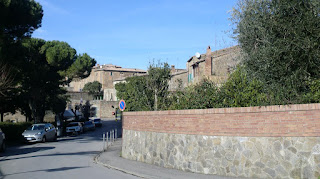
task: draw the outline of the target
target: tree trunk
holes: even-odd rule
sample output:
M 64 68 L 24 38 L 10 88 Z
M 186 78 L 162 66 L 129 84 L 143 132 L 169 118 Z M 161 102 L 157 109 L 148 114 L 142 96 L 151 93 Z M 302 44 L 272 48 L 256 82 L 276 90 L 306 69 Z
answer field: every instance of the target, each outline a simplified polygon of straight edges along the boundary
M 154 100 L 154 111 L 157 111 L 158 109 L 158 91 L 159 90 L 155 89 Z
M 44 119 L 45 113 L 44 107 L 42 106 L 38 106 L 33 102 L 30 101 L 29 104 L 29 106 L 31 110 L 31 116 L 33 117 L 34 121 L 34 123 L 42 123 Z

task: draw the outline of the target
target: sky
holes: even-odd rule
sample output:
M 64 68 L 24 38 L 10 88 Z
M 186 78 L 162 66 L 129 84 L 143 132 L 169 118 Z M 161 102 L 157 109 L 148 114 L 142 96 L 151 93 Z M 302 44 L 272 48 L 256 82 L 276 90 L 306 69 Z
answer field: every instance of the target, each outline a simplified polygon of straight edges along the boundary
M 188 59 L 193 56 L 196 52 L 205 53 L 207 46 L 210 45 L 213 50 L 218 50 L 238 44 L 231 38 L 232 32 L 231 22 L 227 19 L 231 16 L 230 11 L 236 4 L 236 0 L 116 0 L 94 0 L 90 1 L 84 0 L 35 0 L 42 5 L 44 13 L 42 21 L 42 26 L 33 33 L 33 37 L 48 40 L 57 40 L 66 42 L 77 51 L 78 54 L 87 53 L 101 65 L 106 64 L 111 64 L 127 68 L 135 68 L 147 70 L 150 63 L 159 61 L 166 62 L 170 65 L 175 65 L 176 68 L 185 69 Z

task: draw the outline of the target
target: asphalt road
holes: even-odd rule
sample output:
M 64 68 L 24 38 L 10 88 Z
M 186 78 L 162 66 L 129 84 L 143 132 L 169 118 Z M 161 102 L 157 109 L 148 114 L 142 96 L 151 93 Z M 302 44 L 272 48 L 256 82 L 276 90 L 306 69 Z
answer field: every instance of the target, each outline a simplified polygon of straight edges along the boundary
M 102 149 L 102 134 L 116 127 L 120 130 L 121 123 L 113 121 L 103 121 L 103 126 L 94 131 L 85 133 L 75 137 L 72 136 L 59 138 L 57 142 L 52 142 L 29 144 L 20 145 L 12 147 L 9 147 L 5 153 L 0 154 L 0 178 L 6 179 L 23 178 L 57 178 L 61 179 L 68 178 L 82 178 L 86 179 L 91 178 L 119 178 L 123 179 L 136 178 L 135 176 L 130 175 L 114 170 L 107 168 L 95 163 L 93 159 Z

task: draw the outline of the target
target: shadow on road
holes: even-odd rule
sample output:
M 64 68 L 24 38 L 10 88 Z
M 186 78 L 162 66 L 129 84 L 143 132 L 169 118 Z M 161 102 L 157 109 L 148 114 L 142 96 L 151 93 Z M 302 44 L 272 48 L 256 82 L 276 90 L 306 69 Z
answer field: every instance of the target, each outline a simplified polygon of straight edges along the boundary
M 39 157 L 50 156 L 64 156 L 79 155 L 85 155 L 89 154 L 91 155 L 95 155 L 99 153 L 98 151 L 85 151 L 87 152 L 82 152 L 66 153 L 60 153 L 48 154 L 40 155 L 30 156 L 20 157 L 10 158 L 6 158 L 6 157 L 11 156 L 13 155 L 9 155 L 7 156 L 0 160 L 1 161 L 17 160 L 18 159 L 33 158 Z
M 74 153 L 70 152 L 60 153 L 46 154 L 40 155 L 36 152 L 55 149 L 55 143 L 73 142 L 78 143 L 89 143 L 93 141 L 102 141 L 103 135 L 103 133 L 109 132 L 109 134 L 111 130 L 117 129 L 118 137 L 122 136 L 121 135 L 122 129 L 122 125 L 121 121 L 109 120 L 102 120 L 102 127 L 97 127 L 95 131 L 89 131 L 85 133 L 81 134 L 77 136 L 67 136 L 59 138 L 57 142 L 49 142 L 47 143 L 51 145 L 50 146 L 44 147 L 45 146 L 40 147 L 33 143 L 26 146 L 26 144 L 21 144 L 17 146 L 11 147 L 9 147 L 5 153 L 0 153 L 0 162 L 3 161 L 14 160 L 26 158 L 30 158 L 47 156 L 76 155 L 82 155 L 95 154 L 99 153 L 97 151 L 75 152 Z M 18 156 L 20 155 L 29 154 L 32 153 L 36 153 L 31 155 L 25 156 Z
M 20 155 L 32 153 L 40 151 L 49 150 L 56 148 L 54 147 L 39 147 L 27 148 L 23 148 L 15 147 L 17 148 L 13 148 L 15 149 L 2 154 L 2 156 L 9 156 Z
M 80 143 L 87 143 L 91 141 L 102 141 L 103 133 L 104 133 L 108 132 L 110 135 L 110 131 L 116 129 L 117 129 L 117 136 L 120 137 L 122 136 L 122 123 L 121 121 L 109 120 L 102 120 L 102 127 L 96 127 L 95 131 L 88 131 L 79 135 L 75 136 L 65 136 L 58 139 L 58 142 L 67 142 L 75 140 Z
M 87 166 L 82 166 L 78 167 L 63 167 L 59 168 L 47 169 L 38 170 L 30 171 L 15 173 L 14 173 L 3 175 L 4 179 L 7 176 L 20 174 L 29 173 L 42 171 L 49 172 L 53 172 L 64 171 L 76 169 L 87 168 Z

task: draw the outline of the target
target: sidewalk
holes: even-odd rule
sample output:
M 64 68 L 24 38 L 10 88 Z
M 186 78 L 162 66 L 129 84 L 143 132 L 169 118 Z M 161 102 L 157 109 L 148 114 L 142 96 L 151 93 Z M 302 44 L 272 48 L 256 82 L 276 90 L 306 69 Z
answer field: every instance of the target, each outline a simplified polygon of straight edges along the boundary
M 189 172 L 185 172 L 180 170 L 164 168 L 149 164 L 130 160 L 120 157 L 121 147 L 121 139 L 118 139 L 113 145 L 109 147 L 107 151 L 102 153 L 95 157 L 95 161 L 99 164 L 103 165 L 109 168 L 121 171 L 138 177 L 145 178 L 159 178 L 163 179 L 164 178 L 168 179 L 172 178 L 177 179 L 181 178 L 182 179 L 189 179 L 187 178 L 194 179 L 194 178 L 201 179 L 222 179 L 233 178 L 231 177 L 225 177 L 213 175 L 198 174 Z

